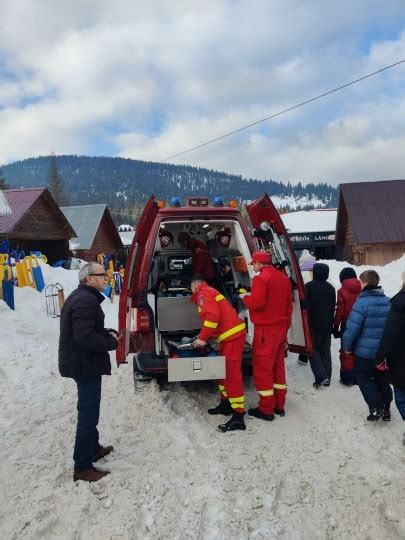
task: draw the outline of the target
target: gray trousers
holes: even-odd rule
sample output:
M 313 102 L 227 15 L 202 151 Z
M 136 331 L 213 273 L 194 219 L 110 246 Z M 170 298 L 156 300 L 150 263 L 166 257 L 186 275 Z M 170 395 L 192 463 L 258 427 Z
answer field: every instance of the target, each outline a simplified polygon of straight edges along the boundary
M 326 379 L 331 379 L 332 370 L 331 351 L 331 334 L 326 336 L 314 336 L 314 351 L 313 355 L 310 359 L 311 368 L 315 378 L 315 383 L 320 383 Z

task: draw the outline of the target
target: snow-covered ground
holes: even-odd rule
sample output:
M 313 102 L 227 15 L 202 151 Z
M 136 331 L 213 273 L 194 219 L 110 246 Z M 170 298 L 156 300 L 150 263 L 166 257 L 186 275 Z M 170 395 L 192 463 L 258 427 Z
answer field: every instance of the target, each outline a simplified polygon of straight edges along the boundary
M 74 381 L 60 378 L 57 367 L 58 319 L 46 318 L 44 295 L 27 288 L 16 290 L 16 311 L 12 312 L 0 300 L 0 422 L 2 436 L 0 440 L 0 537 L 6 539 L 36 538 L 87 539 L 254 539 L 258 538 L 309 539 L 383 539 L 405 538 L 404 492 L 405 474 L 405 449 L 401 442 L 404 426 L 395 408 L 391 423 L 366 423 L 366 409 L 358 389 L 342 387 L 338 382 L 338 342 L 334 342 L 334 373 L 331 387 L 316 391 L 312 386 L 313 378 L 309 368 L 297 364 L 296 355 L 291 354 L 287 360 L 289 391 L 286 417 L 269 423 L 246 417 L 247 431 L 224 434 L 215 431 L 220 418 L 210 417 L 205 410 L 217 401 L 213 384 L 166 385 L 162 390 L 154 383 L 134 391 L 131 364 L 113 370 L 112 377 L 104 377 L 101 422 L 102 443 L 115 445 L 115 451 L 101 464 L 113 473 L 95 485 L 72 481 L 72 452 L 76 415 L 76 395 Z M 391 295 L 400 289 L 404 258 L 379 269 L 386 292 Z M 77 272 L 43 266 L 47 283 L 60 281 L 69 293 L 76 286 Z M 116 326 L 117 303 L 103 303 L 107 326 Z M 338 274 L 344 263 L 331 262 L 331 281 L 338 286 Z M 251 381 L 246 379 L 248 405 L 255 405 L 257 399 Z

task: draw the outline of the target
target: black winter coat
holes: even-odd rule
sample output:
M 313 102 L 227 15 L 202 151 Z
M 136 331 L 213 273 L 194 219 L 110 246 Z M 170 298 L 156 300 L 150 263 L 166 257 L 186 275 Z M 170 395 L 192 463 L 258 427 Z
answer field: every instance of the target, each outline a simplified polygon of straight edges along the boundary
M 311 328 L 314 337 L 327 337 L 332 333 L 336 301 L 336 293 L 334 287 L 326 281 L 329 275 L 329 268 L 326 264 L 316 263 L 313 268 L 313 280 L 305 284 L 308 303 L 308 310 Z
M 70 294 L 65 303 L 61 312 L 59 348 L 59 370 L 62 377 L 80 378 L 99 375 L 111 375 L 111 365 L 108 351 L 117 349 L 118 341 L 110 335 L 104 327 L 104 313 L 100 305 L 104 299 L 103 295 L 94 288 L 84 284 L 80 284 L 77 289 Z
M 389 314 L 385 324 L 384 333 L 380 344 L 375 363 L 379 363 L 386 359 L 388 364 L 390 379 L 393 386 L 405 391 L 405 288 L 404 288 L 391 299 L 391 306 Z

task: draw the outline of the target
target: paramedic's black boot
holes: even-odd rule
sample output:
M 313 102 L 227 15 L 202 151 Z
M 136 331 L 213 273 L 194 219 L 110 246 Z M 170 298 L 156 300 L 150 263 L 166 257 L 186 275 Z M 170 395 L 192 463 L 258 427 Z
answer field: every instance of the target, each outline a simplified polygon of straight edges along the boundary
M 228 416 L 232 414 L 233 412 L 231 405 L 228 399 L 221 399 L 219 405 L 213 408 L 208 409 L 208 413 L 211 415 L 223 415 Z
M 256 408 L 250 408 L 248 412 L 250 416 L 254 416 L 254 417 L 268 421 L 273 421 L 275 418 L 274 414 L 269 414 L 263 413 L 258 407 Z
M 224 433 L 229 431 L 242 430 L 246 430 L 246 427 L 244 421 L 244 414 L 246 413 L 236 413 L 234 412 L 230 420 L 224 424 L 222 424 L 218 426 L 218 430 Z
M 279 416 L 282 417 L 286 416 L 285 415 L 285 413 L 284 409 L 281 409 L 275 408 L 274 413 Z

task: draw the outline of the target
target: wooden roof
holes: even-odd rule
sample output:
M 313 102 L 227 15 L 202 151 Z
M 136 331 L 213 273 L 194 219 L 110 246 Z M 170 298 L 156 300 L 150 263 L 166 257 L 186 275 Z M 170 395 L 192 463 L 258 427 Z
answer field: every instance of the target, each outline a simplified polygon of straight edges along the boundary
M 342 244 L 345 226 L 349 221 L 356 243 L 392 243 L 405 242 L 405 180 L 389 180 L 387 181 L 365 182 L 341 184 L 339 204 L 337 219 L 337 231 L 336 244 Z

